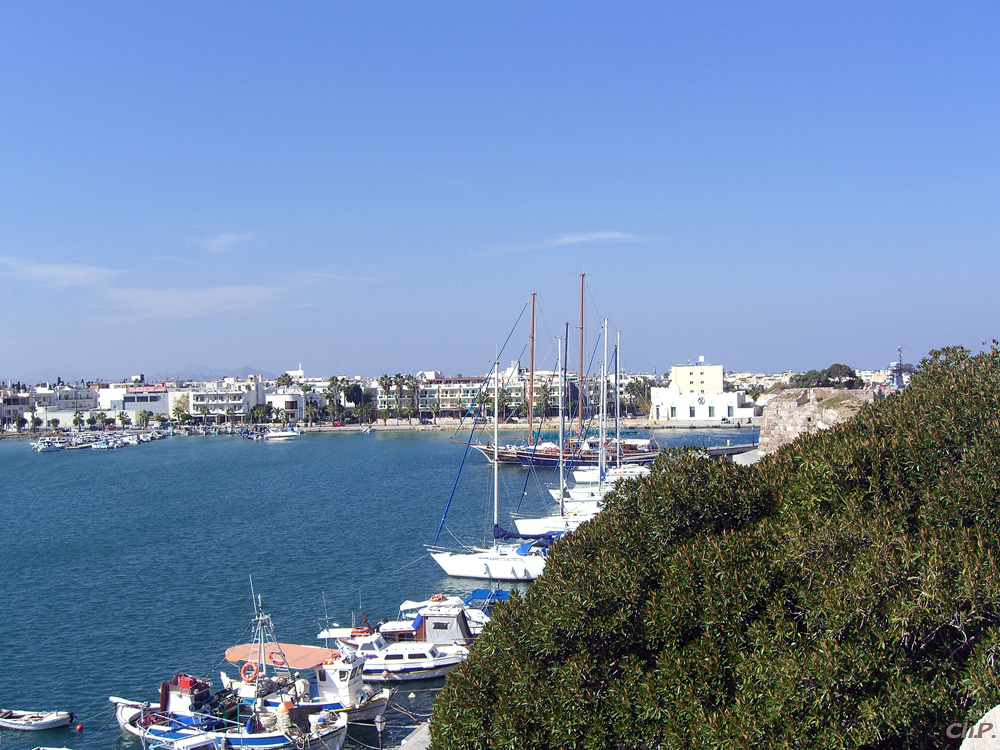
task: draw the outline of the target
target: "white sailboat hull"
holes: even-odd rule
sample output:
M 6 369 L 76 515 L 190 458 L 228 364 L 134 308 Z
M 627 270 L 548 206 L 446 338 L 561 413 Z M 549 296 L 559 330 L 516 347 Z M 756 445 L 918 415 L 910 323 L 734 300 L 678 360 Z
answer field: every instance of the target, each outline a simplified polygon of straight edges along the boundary
M 519 581 L 533 580 L 541 574 L 545 563 L 545 557 L 537 554 L 520 555 L 513 549 L 497 547 L 461 553 L 461 552 L 438 551 L 429 553 L 449 576 L 489 580 Z
M 582 523 L 596 516 L 596 512 L 591 512 L 560 515 L 554 515 L 538 518 L 521 518 L 514 521 L 518 533 L 527 535 L 558 531 L 573 531 Z

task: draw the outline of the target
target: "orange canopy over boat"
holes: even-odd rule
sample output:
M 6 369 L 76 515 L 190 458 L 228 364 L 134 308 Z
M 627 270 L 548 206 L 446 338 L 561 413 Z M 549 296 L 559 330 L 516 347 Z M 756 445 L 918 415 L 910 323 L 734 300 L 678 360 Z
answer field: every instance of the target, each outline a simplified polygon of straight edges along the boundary
M 282 643 L 267 643 L 262 648 L 260 643 L 235 645 L 226 651 L 225 657 L 230 663 L 249 662 L 262 663 L 274 666 L 287 667 L 291 669 L 313 669 L 327 661 L 335 659 L 339 656 L 339 651 L 322 647 Z

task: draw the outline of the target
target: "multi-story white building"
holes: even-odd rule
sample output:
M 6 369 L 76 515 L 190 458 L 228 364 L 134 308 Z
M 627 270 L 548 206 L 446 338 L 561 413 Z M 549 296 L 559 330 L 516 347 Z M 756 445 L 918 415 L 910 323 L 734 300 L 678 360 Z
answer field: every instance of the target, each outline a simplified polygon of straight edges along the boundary
M 189 413 L 194 417 L 203 416 L 217 422 L 232 418 L 239 419 L 248 414 L 257 406 L 263 404 L 265 395 L 263 381 L 259 375 L 251 375 L 245 382 L 232 378 L 225 378 L 220 381 L 206 382 L 188 392 L 189 400 Z
M 279 388 L 274 392 L 265 394 L 266 403 L 270 404 L 275 413 L 281 412 L 287 421 L 300 421 L 304 419 L 304 413 L 305 399 L 301 391 L 293 388 Z
M 755 414 L 756 405 L 746 400 L 744 391 L 725 392 L 723 380 L 723 367 L 719 365 L 707 365 L 701 362 L 696 365 L 676 365 L 671 370 L 671 381 L 669 387 L 652 387 L 650 399 L 651 403 L 650 417 L 652 421 L 691 423 L 731 422 L 737 424 L 749 423 Z

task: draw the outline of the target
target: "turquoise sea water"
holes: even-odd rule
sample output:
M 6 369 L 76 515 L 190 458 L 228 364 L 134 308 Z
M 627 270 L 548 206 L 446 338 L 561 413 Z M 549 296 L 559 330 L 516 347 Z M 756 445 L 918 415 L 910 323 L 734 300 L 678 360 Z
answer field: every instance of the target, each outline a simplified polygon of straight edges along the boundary
M 304 435 L 289 443 L 267 444 L 226 436 L 180 437 L 114 451 L 33 454 L 26 441 L 0 441 L 0 638 L 4 667 L 0 675 L 0 708 L 72 710 L 85 728 L 81 733 L 61 729 L 38 733 L 0 731 L 1 750 L 27 750 L 37 745 L 138 750 L 139 743 L 120 733 L 110 711 L 109 695 L 154 701 L 159 682 L 180 670 L 218 679 L 225 649 L 244 640 L 253 613 L 250 577 L 282 641 L 315 644 L 324 615 L 345 626 L 362 608 L 372 621 L 395 616 L 403 599 L 422 599 L 438 592 L 465 594 L 482 583 L 445 577 L 423 547 L 432 542 L 464 451 L 447 433 L 376 432 L 372 434 Z M 491 472 L 484 458 L 472 453 L 460 478 L 440 544 L 482 540 L 492 525 Z M 503 467 L 501 524 L 524 492 L 521 511 L 531 516 L 543 511 L 544 483 L 553 477 Z M 749 441 L 749 430 L 683 430 L 656 434 L 662 444 L 702 444 Z M 393 703 L 415 717 L 426 718 L 440 680 L 401 687 Z M 390 711 L 385 746 L 396 744 L 414 720 L 400 711 Z M 373 728 L 351 728 L 348 748 L 379 744 Z

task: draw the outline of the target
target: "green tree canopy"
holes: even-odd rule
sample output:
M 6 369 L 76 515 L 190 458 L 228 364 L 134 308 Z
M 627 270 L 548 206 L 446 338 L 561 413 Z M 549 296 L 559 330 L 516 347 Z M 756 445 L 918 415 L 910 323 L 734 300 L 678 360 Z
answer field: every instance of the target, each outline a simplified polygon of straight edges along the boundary
M 944 735 L 949 724 L 976 720 L 1000 700 L 995 664 L 1000 648 L 1000 460 L 1000 352 L 996 344 L 978 357 L 959 347 L 930 353 L 906 390 L 862 408 L 855 418 L 830 430 L 802 437 L 751 467 L 703 459 L 697 452 L 674 450 L 658 459 L 650 477 L 617 487 L 600 515 L 554 545 L 544 572 L 526 594 L 501 607 L 463 665 L 450 675 L 434 709 L 430 732 L 436 750 L 509 747 L 612 748 L 904 748 L 957 746 Z

